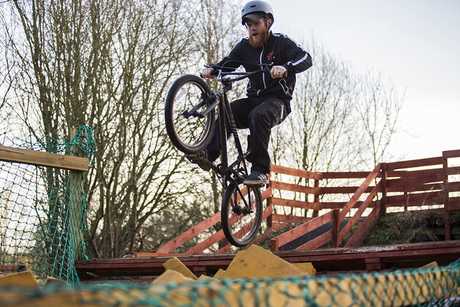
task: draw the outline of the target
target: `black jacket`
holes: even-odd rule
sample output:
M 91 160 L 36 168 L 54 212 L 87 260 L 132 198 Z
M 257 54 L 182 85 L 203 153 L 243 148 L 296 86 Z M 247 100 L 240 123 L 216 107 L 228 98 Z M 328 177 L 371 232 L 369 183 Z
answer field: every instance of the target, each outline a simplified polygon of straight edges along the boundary
M 251 71 L 258 70 L 260 67 L 250 64 L 266 64 L 281 65 L 287 68 L 288 72 L 286 80 L 273 80 L 268 72 L 252 75 L 249 79 L 247 90 L 248 97 L 261 97 L 269 95 L 278 97 L 287 102 L 291 100 L 296 80 L 295 74 L 305 71 L 312 66 L 312 60 L 310 54 L 304 50 L 285 35 L 277 33 L 271 33 L 270 37 L 263 48 L 255 48 L 250 45 L 248 38 L 243 38 L 232 50 L 228 56 L 218 63 L 218 65 L 228 67 L 237 68 L 242 65 L 246 71 Z

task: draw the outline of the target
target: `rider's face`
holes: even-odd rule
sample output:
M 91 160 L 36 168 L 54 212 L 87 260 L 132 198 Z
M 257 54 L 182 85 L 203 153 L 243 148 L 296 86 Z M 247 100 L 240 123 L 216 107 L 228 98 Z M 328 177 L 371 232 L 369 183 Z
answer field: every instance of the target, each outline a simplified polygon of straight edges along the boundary
M 254 20 L 248 20 L 244 23 L 248 31 L 248 35 L 250 44 L 255 47 L 261 47 L 265 41 L 268 31 L 268 24 L 265 18 L 261 17 L 261 18 Z

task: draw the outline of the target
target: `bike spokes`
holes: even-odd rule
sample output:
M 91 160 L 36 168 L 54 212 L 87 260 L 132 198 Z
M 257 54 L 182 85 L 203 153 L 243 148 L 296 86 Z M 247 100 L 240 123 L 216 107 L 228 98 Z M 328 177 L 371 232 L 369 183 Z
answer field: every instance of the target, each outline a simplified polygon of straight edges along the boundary
M 208 118 L 199 115 L 200 110 L 202 113 L 206 108 L 206 102 L 200 89 L 192 83 L 188 83 L 181 88 L 176 96 L 173 117 L 175 129 L 178 136 L 181 141 L 186 144 L 191 144 L 191 145 L 200 143 L 203 139 L 207 130 L 206 130 Z
M 249 244 L 254 238 L 260 226 L 261 218 L 262 203 L 259 189 L 241 184 L 240 185 L 232 184 L 227 190 L 224 199 L 226 198 L 227 203 L 223 202 L 222 207 L 222 221 L 227 238 L 232 244 L 240 247 Z
M 210 105 L 210 90 L 206 83 L 201 79 L 195 76 L 186 75 L 176 80 L 168 93 L 165 110 L 165 115 L 167 132 L 174 145 L 183 152 L 192 153 L 205 148 L 212 136 L 212 132 L 214 124 L 214 117 L 215 111 Z

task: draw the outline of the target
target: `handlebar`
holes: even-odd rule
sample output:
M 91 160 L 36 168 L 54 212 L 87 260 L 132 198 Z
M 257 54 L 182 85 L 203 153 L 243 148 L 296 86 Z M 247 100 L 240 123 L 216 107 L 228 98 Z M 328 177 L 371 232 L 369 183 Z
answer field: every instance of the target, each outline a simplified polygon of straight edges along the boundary
M 236 68 L 216 65 L 215 64 L 209 65 L 205 65 L 205 67 L 211 68 L 214 70 L 215 74 L 217 80 L 223 82 L 234 82 L 242 80 L 256 74 L 264 72 L 269 72 L 273 64 L 252 64 L 251 65 L 260 67 L 260 69 L 252 71 L 246 72 L 237 72 L 233 71 Z M 227 76 L 239 76 L 234 78 Z M 224 71 L 231 69 L 232 71 Z M 203 76 L 200 74 L 201 78 Z

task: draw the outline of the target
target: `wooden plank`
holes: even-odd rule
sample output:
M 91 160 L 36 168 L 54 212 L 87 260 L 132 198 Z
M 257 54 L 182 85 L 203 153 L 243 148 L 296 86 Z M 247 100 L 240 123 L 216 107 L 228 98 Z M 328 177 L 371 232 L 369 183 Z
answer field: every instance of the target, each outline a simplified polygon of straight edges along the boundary
M 341 209 L 349 202 L 320 202 L 319 204 L 319 208 L 322 209 Z M 364 201 L 357 201 L 353 208 L 359 208 L 363 202 Z M 370 206 L 371 207 L 375 206 L 374 205 L 374 202 L 372 202 Z
M 315 203 L 319 203 L 320 202 L 320 198 L 319 194 L 314 194 L 314 201 Z M 312 217 L 317 217 L 319 214 L 319 209 L 313 209 Z M 320 187 L 320 183 L 319 180 L 314 180 L 314 186 L 315 188 L 319 188 Z
M 449 201 L 447 208 L 450 211 L 456 211 L 460 210 L 460 197 L 451 197 L 450 196 Z
M 448 192 L 455 192 L 460 191 L 460 182 L 448 182 L 447 184 L 448 188 Z
M 190 255 L 201 254 L 204 250 L 208 248 L 212 245 L 224 239 L 225 237 L 223 230 L 220 230 L 201 242 L 192 247 L 186 251 L 185 255 Z
M 264 241 L 271 237 L 272 236 L 272 232 L 276 230 L 277 229 L 267 228 L 263 234 L 259 236 L 254 240 L 253 244 L 259 244 Z
M 348 203 L 344 207 L 340 213 L 338 223 L 340 224 L 341 222 L 352 208 L 353 208 L 360 197 L 368 188 L 372 181 L 376 179 L 378 176 L 380 172 L 381 166 L 379 163 L 374 169 L 368 176 L 357 190 Z
M 315 194 L 319 193 L 319 188 L 317 188 L 307 187 L 295 184 L 285 183 L 284 182 L 272 181 L 271 183 L 272 189 L 285 190 L 295 192 L 306 193 L 311 194 Z
M 14 148 L 0 145 L 0 161 L 12 162 L 29 164 L 39 166 L 43 166 L 78 171 L 83 171 L 85 172 L 89 170 L 89 162 L 88 158 L 63 155 L 53 154 L 45 152 L 34 151 Z
M 319 209 L 320 203 L 311 202 L 307 202 L 296 200 L 291 200 L 273 197 L 272 200 L 273 205 L 283 206 L 288 207 L 294 208 L 311 209 Z
M 333 211 L 325 214 L 321 216 L 313 218 L 309 221 L 290 230 L 279 235 L 271 240 L 272 250 L 276 250 L 281 246 L 282 246 L 315 229 L 325 224 L 332 222 L 334 217 Z
M 436 192 L 432 192 L 413 194 L 409 194 L 406 196 L 402 195 L 394 196 L 387 196 L 387 208 L 388 206 L 392 207 L 397 205 L 418 206 L 432 205 L 435 201 L 439 204 L 443 203 L 443 191 L 438 191 Z
M 319 194 L 323 195 L 324 194 L 348 194 L 355 193 L 359 187 L 360 186 L 351 186 L 347 187 L 321 187 L 319 193 Z M 369 186 L 365 191 L 364 193 L 369 193 L 373 190 L 374 186 Z
M 333 230 L 329 230 L 304 244 L 295 249 L 297 251 L 301 251 L 312 250 L 317 249 L 323 246 L 332 241 L 333 236 L 332 231 Z
M 299 169 L 288 167 L 276 165 L 272 165 L 271 168 L 271 172 L 273 173 L 277 173 L 304 178 L 311 179 L 320 179 L 320 174 L 316 172 L 311 172 Z
M 398 169 L 411 168 L 418 167 L 435 165 L 442 164 L 442 157 L 432 157 L 434 158 L 429 158 L 413 160 L 402 161 L 398 162 L 386 163 L 387 169 L 388 170 L 394 170 Z
M 183 233 L 174 239 L 167 242 L 159 247 L 157 251 L 159 253 L 168 253 L 183 245 L 185 242 L 189 241 L 204 231 L 208 229 L 216 224 L 220 221 L 220 217 L 221 215 L 219 211 L 209 218 L 203 221 L 198 224 L 193 226 Z M 262 201 L 272 196 L 272 190 L 270 187 L 261 193 Z M 215 243 L 214 241 L 211 245 Z
M 448 165 L 448 158 L 446 157 L 447 153 L 448 152 L 443 152 L 443 171 L 444 169 L 443 180 L 444 187 L 443 191 L 444 197 L 443 201 L 444 207 L 443 215 L 444 225 L 444 239 L 447 240 L 451 240 L 451 233 L 450 216 L 449 218 L 450 213 L 448 209 L 450 188 L 451 186 L 449 182 L 449 177 L 447 173 Z
M 387 173 L 387 177 L 402 177 L 399 179 L 406 179 L 417 178 L 434 175 L 436 179 L 441 177 L 441 179 L 435 181 L 442 181 L 442 176 L 444 173 L 444 169 L 442 168 L 433 168 L 431 169 L 427 169 L 408 171 L 388 171 Z
M 451 150 L 447 151 L 443 151 L 442 153 L 443 157 L 448 158 L 455 158 L 460 157 L 460 150 Z
M 177 248 L 183 245 L 184 243 L 189 241 L 204 231 L 217 224 L 220 220 L 220 212 L 215 213 L 215 214 L 201 222 L 193 226 L 174 239 L 167 242 L 160 246 L 157 251 L 159 253 L 168 253 L 173 251 Z
M 416 182 L 401 182 L 403 183 L 393 182 L 389 183 L 387 187 L 387 192 L 409 192 L 407 193 L 414 192 L 431 191 L 443 189 L 444 185 L 442 183 L 438 183 L 428 184 L 419 183 L 415 181 Z
M 341 246 L 340 245 L 343 240 L 347 234 L 351 231 L 352 228 L 363 214 L 365 210 L 370 204 L 374 198 L 381 190 L 381 186 L 379 183 L 367 197 L 365 201 L 363 203 L 358 209 L 353 216 L 349 219 L 344 227 L 339 232 L 337 240 L 337 245 Z
M 460 167 L 449 167 L 447 170 L 447 174 L 450 175 L 456 175 L 460 174 Z
M 214 244 L 224 239 L 225 237 L 223 230 L 220 230 L 212 235 L 208 238 L 192 247 L 186 251 L 186 254 L 189 255 L 199 254 Z M 272 207 L 270 206 L 266 208 L 262 214 L 262 220 L 264 220 L 269 216 L 272 214 Z M 229 224 L 232 225 L 238 220 L 238 216 L 235 215 L 230 219 Z M 251 223 L 249 224 L 243 225 L 242 231 L 244 231 L 248 225 L 251 225 Z M 239 232 L 237 232 L 238 236 Z M 263 191 L 266 192 L 268 191 Z
M 359 172 L 321 172 L 321 178 L 324 179 L 354 179 L 365 178 L 369 175 L 368 171 L 363 171 Z
M 345 247 L 356 247 L 362 244 L 362 243 L 370 231 L 376 223 L 379 217 L 380 217 L 381 209 L 383 209 L 379 206 L 376 206 L 369 215 L 365 221 L 361 223 L 350 238 L 345 245 Z
M 286 215 L 277 214 L 273 214 L 272 216 L 274 224 L 275 223 L 279 223 L 283 224 L 290 223 L 304 223 L 310 220 L 311 218 L 306 217 L 302 216 Z
M 439 241 L 422 243 L 390 245 L 383 248 L 374 248 L 370 247 L 353 249 L 347 248 L 339 248 L 298 251 L 285 251 L 275 253 L 280 257 L 291 263 L 312 262 L 320 276 L 324 276 L 324 274 L 342 272 L 355 272 L 359 270 L 365 270 L 365 259 L 380 258 L 385 265 L 382 269 L 395 269 L 411 267 L 418 267 L 422 264 L 437 260 L 442 266 L 457 260 L 460 253 L 460 241 Z M 100 280 L 112 280 L 127 276 L 132 280 L 144 276 L 160 276 L 164 271 L 163 263 L 172 258 L 170 256 L 150 258 L 96 259 L 88 261 L 77 261 L 76 266 L 81 280 L 91 281 Z M 226 269 L 234 257 L 233 253 L 223 255 L 208 255 L 180 256 L 179 259 L 197 275 L 206 272 L 216 272 L 219 268 Z
M 274 205 L 287 207 L 307 209 L 317 210 L 328 209 L 340 209 L 344 207 L 348 202 L 308 202 L 278 198 L 273 198 L 273 203 Z M 355 204 L 354 208 L 358 208 L 364 202 L 359 201 Z M 369 206 L 373 207 L 373 203 Z

